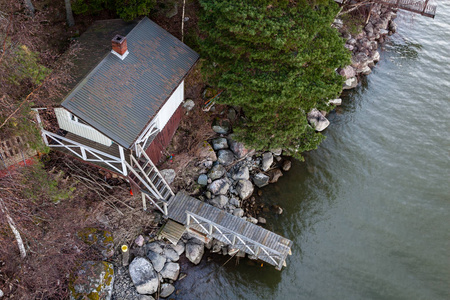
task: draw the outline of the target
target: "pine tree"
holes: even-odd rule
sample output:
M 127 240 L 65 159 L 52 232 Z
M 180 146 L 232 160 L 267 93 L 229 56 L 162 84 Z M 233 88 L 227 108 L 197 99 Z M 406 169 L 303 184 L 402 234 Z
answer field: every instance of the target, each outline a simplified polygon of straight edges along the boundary
M 308 1 L 270 1 L 200 0 L 202 13 L 199 25 L 202 35 L 199 41 L 202 56 L 206 59 L 204 70 L 210 84 L 224 90 L 222 101 L 226 104 L 242 107 L 246 118 L 235 130 L 238 137 L 248 145 L 258 149 L 271 149 L 281 147 L 298 153 L 316 148 L 324 136 L 317 133 L 308 125 L 306 114 L 313 108 L 328 110 L 327 100 L 336 97 L 342 86 L 342 78 L 334 70 L 349 63 L 350 56 L 336 30 L 330 27 L 338 11 L 338 7 L 334 1 L 322 1 L 311 6 Z

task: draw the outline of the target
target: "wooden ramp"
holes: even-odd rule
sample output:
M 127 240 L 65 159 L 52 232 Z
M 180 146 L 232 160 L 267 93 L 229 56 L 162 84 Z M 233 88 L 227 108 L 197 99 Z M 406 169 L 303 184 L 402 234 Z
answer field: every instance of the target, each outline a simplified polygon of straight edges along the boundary
M 203 235 L 208 238 L 214 238 L 231 246 L 235 249 L 241 250 L 256 258 L 275 266 L 279 270 L 284 266 L 287 256 L 291 253 L 290 249 L 292 245 L 291 241 L 277 234 L 225 212 L 206 203 L 192 197 L 182 192 L 180 192 L 170 199 L 168 203 L 168 218 L 186 226 L 190 230 Z

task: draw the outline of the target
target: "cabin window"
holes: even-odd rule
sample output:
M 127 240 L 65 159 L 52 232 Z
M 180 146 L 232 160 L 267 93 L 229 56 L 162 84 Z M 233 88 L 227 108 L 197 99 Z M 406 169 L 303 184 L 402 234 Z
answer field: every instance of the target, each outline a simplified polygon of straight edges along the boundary
M 83 120 L 74 115 L 75 114 L 70 113 L 70 119 L 75 122 L 82 124 L 87 125 L 89 126 L 90 125 Z

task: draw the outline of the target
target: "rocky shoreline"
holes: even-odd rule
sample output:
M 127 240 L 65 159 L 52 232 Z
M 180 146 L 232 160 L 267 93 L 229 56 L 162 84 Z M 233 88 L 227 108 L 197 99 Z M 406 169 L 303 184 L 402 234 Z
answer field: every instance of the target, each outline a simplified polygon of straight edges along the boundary
M 97 247 L 104 257 L 105 261 L 99 262 L 87 262 L 72 276 L 70 287 L 71 299 L 76 299 L 80 295 L 97 295 L 104 299 L 132 299 L 147 300 L 171 297 L 175 292 L 174 282 L 189 276 L 180 269 L 179 259 L 183 254 L 194 266 L 200 262 L 207 248 L 212 253 L 242 257 L 247 256 L 241 251 L 236 251 L 223 243 L 213 240 L 205 244 L 194 235 L 186 232 L 176 246 L 159 239 L 157 235 L 139 235 L 128 251 L 115 254 L 115 265 L 111 264 L 113 247 L 108 234 L 104 232 L 90 232 Z M 265 225 L 264 213 L 282 214 L 283 209 L 278 205 L 267 206 L 257 201 L 257 197 L 262 195 L 261 188 L 271 183 L 275 183 L 291 166 L 291 159 L 283 154 L 283 149 L 273 149 L 269 151 L 259 152 L 245 148 L 243 144 L 234 140 L 230 124 L 236 119 L 236 111 L 229 107 L 227 116 L 213 121 L 212 128 L 217 136 L 200 144 L 197 152 L 199 159 L 198 165 L 199 169 L 195 184 L 197 184 L 196 197 L 218 208 L 255 224 Z M 362 31 L 357 34 L 350 34 L 347 24 L 340 19 L 336 19 L 332 26 L 336 28 L 346 40 L 345 47 L 352 52 L 351 65 L 336 70 L 345 80 L 343 90 L 355 88 L 360 78 L 371 73 L 374 66 L 380 59 L 379 46 L 391 35 L 397 31 L 394 21 L 397 15 L 395 10 L 375 4 L 371 7 L 370 16 Z M 329 123 L 324 112 L 313 110 L 308 115 L 310 123 L 319 131 L 325 129 Z M 160 171 L 170 184 L 174 179 L 175 171 L 169 169 Z M 193 100 L 186 100 L 184 106 L 188 112 L 194 105 Z M 341 98 L 329 101 L 329 105 L 341 105 Z

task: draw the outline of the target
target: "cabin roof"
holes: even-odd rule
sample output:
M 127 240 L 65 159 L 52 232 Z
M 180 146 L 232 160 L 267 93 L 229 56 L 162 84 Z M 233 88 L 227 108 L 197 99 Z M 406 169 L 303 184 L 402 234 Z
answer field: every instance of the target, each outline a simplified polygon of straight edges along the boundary
M 76 85 L 63 101 L 62 106 L 125 148 L 129 148 L 175 90 L 200 56 L 186 45 L 146 17 L 138 23 L 129 23 L 119 20 L 98 21 L 80 37 L 80 43 L 82 48 L 74 75 Z M 111 52 L 111 41 L 115 34 L 126 35 L 129 54 L 122 60 Z

